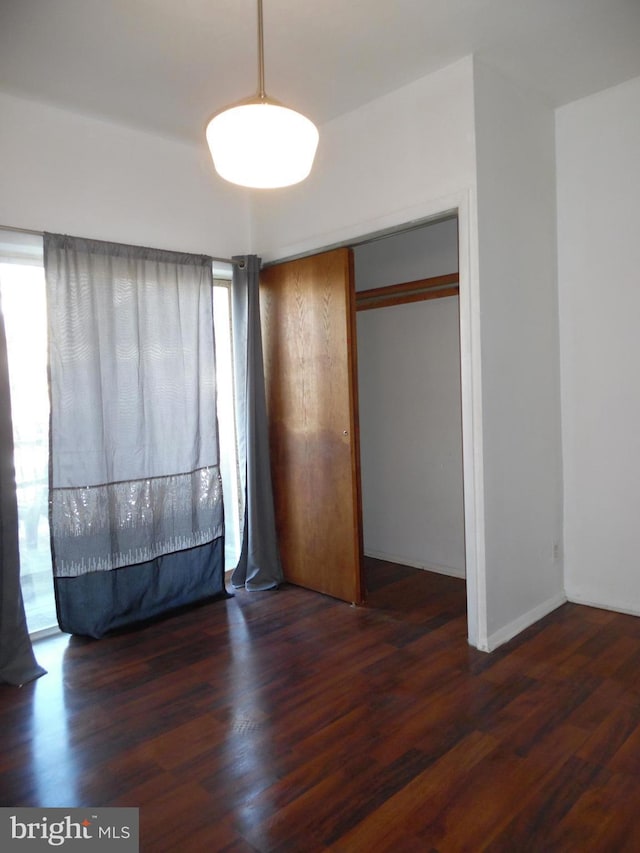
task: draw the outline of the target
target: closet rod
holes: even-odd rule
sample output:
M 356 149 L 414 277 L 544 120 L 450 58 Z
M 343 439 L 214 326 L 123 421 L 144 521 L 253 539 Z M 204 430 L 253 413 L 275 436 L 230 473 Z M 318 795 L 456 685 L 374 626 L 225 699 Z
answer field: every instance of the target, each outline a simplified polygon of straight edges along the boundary
M 0 230 L 37 236 L 42 237 L 44 232 L 31 229 L 0 225 Z M 213 262 L 226 263 L 233 265 L 237 265 L 242 269 L 244 266 L 244 261 L 227 258 L 210 256 Z

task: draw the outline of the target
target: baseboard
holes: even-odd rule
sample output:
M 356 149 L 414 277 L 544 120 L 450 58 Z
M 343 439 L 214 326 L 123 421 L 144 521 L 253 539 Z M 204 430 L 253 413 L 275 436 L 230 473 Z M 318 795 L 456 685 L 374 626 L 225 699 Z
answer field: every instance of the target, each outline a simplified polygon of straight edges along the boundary
M 488 636 L 486 648 L 481 648 L 480 651 L 493 651 L 500 646 L 507 642 L 527 628 L 563 604 L 567 602 L 567 597 L 564 591 L 542 603 Z
M 30 633 L 29 636 L 32 642 L 35 642 L 47 639 L 53 636 L 62 636 L 63 634 L 58 625 L 38 630 Z
M 567 591 L 567 600 L 572 603 L 576 604 L 634 616 L 640 616 L 640 606 L 636 607 L 630 607 L 628 603 L 622 604 L 614 602 L 593 601 Z
M 443 566 L 431 563 L 427 564 L 414 561 L 404 556 L 391 554 L 370 549 L 365 549 L 365 556 L 415 568 L 462 579 L 466 577 L 464 568 L 458 568 Z

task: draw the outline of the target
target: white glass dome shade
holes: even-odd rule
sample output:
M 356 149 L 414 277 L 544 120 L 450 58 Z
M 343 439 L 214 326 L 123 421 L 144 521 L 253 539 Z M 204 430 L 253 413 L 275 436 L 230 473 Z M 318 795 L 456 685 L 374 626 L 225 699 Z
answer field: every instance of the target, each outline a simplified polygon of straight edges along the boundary
M 213 116 L 207 126 L 206 137 L 216 171 L 226 180 L 239 185 L 254 188 L 273 188 L 289 186 L 304 180 L 310 173 L 317 147 L 319 136 L 317 128 L 308 118 L 270 98 L 258 96 L 230 106 Z

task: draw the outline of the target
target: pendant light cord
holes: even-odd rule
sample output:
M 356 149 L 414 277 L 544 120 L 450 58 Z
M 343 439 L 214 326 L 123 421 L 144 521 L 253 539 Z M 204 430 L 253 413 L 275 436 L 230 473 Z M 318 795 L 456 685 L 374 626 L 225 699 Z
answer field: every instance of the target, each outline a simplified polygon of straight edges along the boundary
M 257 0 L 258 10 L 258 46 L 259 96 L 262 101 L 266 100 L 264 65 L 264 49 L 263 26 L 263 15 L 262 0 Z

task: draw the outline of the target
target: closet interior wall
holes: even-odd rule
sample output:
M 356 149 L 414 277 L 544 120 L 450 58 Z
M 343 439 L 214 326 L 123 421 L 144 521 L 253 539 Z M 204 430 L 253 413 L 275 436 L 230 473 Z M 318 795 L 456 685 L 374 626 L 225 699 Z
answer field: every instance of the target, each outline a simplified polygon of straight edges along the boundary
M 465 571 L 459 321 L 458 298 L 448 286 L 445 295 L 431 299 L 357 311 L 357 344 L 364 554 L 370 556 L 463 578 Z M 354 247 L 356 302 L 361 291 L 457 273 L 458 269 L 457 218 L 450 218 Z

